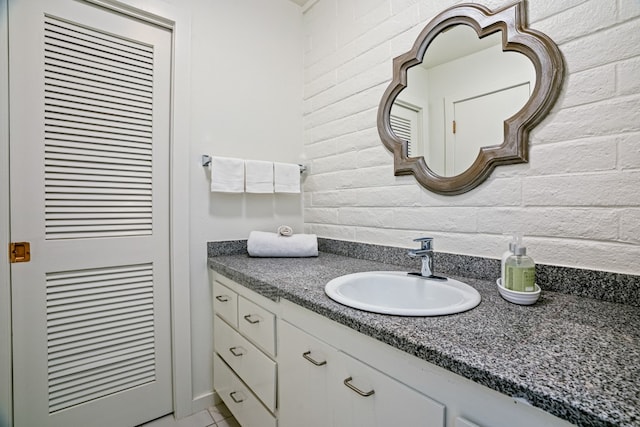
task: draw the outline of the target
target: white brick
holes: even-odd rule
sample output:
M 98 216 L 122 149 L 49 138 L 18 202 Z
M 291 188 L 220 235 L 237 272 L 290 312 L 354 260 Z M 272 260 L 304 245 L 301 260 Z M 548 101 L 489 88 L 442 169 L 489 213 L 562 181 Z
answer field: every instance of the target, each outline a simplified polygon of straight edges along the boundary
M 338 224 L 338 209 L 332 208 L 308 208 L 304 210 L 304 218 L 305 222 L 315 223 Z
M 617 91 L 619 95 L 636 94 L 640 93 L 640 57 L 630 59 L 616 65 L 617 75 Z
M 360 188 L 386 186 L 403 185 L 415 185 L 415 183 L 407 180 L 399 180 L 399 177 L 394 177 L 392 161 L 387 164 L 379 167 L 365 168 L 355 170 L 352 183 L 354 188 Z
M 339 224 L 346 225 L 353 225 L 369 227 L 388 228 L 393 226 L 393 210 L 386 208 L 378 209 L 380 208 L 339 208 L 338 217 Z
M 636 131 L 640 131 L 640 94 L 639 96 L 619 98 L 581 106 L 568 108 L 551 115 L 532 133 L 535 138 L 544 142 L 571 140 Z
M 640 169 L 640 133 L 634 133 L 630 134 L 624 135 L 619 138 L 618 153 L 618 166 L 622 169 Z
M 341 226 L 321 224 L 309 224 L 308 230 L 309 233 L 316 234 L 320 237 L 338 240 L 352 241 L 356 241 L 356 231 L 355 227 L 351 226 Z
M 370 109 L 378 104 L 381 98 L 381 93 L 378 87 L 365 89 L 363 92 L 356 93 L 344 99 L 338 100 L 325 108 L 319 109 L 305 117 L 305 128 L 312 128 L 329 122 L 335 120 L 351 116 L 360 112 Z
M 567 67 L 570 73 L 578 72 L 590 68 L 638 56 L 640 55 L 640 31 L 638 31 L 638 18 L 615 27 L 584 37 L 560 45 L 560 49 L 564 55 Z
M 391 0 L 391 13 L 394 14 L 400 13 L 408 8 L 413 6 L 419 3 L 419 1 L 417 0 Z
M 640 191 L 636 190 L 640 181 L 640 170 L 631 172 L 611 172 L 535 177 L 524 178 L 523 189 L 525 206 L 589 206 L 593 207 L 634 206 L 640 206 Z
M 393 219 L 393 227 L 400 229 L 416 229 L 431 230 L 443 232 L 475 232 L 477 229 L 477 224 L 478 208 L 470 208 L 442 207 L 436 208 L 426 207 L 417 207 L 415 208 L 399 208 L 394 210 Z
M 626 209 L 621 212 L 620 225 L 620 240 L 625 242 L 640 244 L 640 209 Z
M 535 23 L 533 28 L 546 34 L 553 39 L 556 44 L 561 44 L 569 40 L 589 34 L 596 33 L 600 30 L 611 26 L 617 22 L 617 9 L 614 2 L 598 0 L 591 0 L 553 15 L 544 20 Z
M 619 214 L 613 209 L 567 208 L 532 208 L 527 207 L 523 208 L 494 209 L 487 215 L 478 215 L 478 232 L 497 234 L 503 233 L 520 232 L 527 236 L 539 236 L 555 238 L 574 238 L 612 240 L 617 239 L 617 226 L 619 219 Z
M 328 155 L 338 154 L 347 152 L 356 151 L 374 146 L 376 142 L 379 142 L 379 137 L 376 129 L 372 128 L 366 129 L 343 135 L 341 135 L 331 139 L 322 141 L 312 144 L 314 147 L 319 144 L 326 144 L 330 146 L 332 151 L 329 153 L 329 148 L 325 149 L 317 146 L 314 152 L 328 154 L 317 155 L 317 156 L 309 154 L 306 156 L 313 158 L 324 157 Z
M 310 99 L 310 100 L 315 111 L 326 107 L 330 107 L 337 102 L 350 98 L 359 93 L 378 86 L 382 84 L 386 87 L 391 78 L 391 74 L 386 64 L 381 64 L 368 70 L 364 73 L 335 85 L 327 90 L 320 93 Z M 383 88 L 379 96 L 381 96 L 384 90 Z M 377 105 L 377 101 L 376 103 L 372 105 Z
M 334 207 L 353 206 L 359 191 L 363 190 L 343 189 L 343 190 L 315 192 L 311 194 L 311 204 L 308 206 L 315 207 Z
M 311 50 L 307 51 L 304 57 L 304 65 L 312 64 L 332 53 L 336 51 L 336 4 L 332 1 L 319 1 L 303 15 L 303 27 L 309 44 L 311 44 Z
M 304 98 L 305 100 L 318 94 L 334 86 L 337 82 L 337 74 L 336 70 L 332 70 L 308 83 L 304 87 Z
M 335 120 L 309 129 L 312 133 L 314 138 L 313 142 L 317 142 L 334 138 L 358 131 L 358 129 L 352 117 L 346 117 L 341 119 Z
M 636 275 L 640 274 L 640 245 L 633 245 L 609 242 L 563 239 L 529 238 L 527 242 L 527 251 L 537 263 L 595 270 L 610 271 Z
M 415 248 L 417 244 L 412 240 L 418 237 L 428 236 L 434 238 L 434 248 L 436 252 L 452 253 L 459 254 L 480 256 L 497 259 L 501 256 L 505 249 L 505 244 L 502 236 L 462 233 L 442 233 L 427 229 L 404 230 L 369 228 L 360 227 L 356 229 L 356 241 L 391 246 L 409 248 Z
M 342 65 L 337 70 L 337 81 L 343 81 L 363 73 L 367 72 L 372 68 L 382 63 L 386 63 L 388 61 L 390 54 L 390 46 L 389 42 L 384 42 L 378 46 L 365 52 Z
M 351 205 L 356 206 L 383 207 L 388 206 L 419 206 L 421 190 L 416 186 L 396 186 L 394 187 L 363 188 L 353 192 L 355 197 L 352 201 Z
M 411 230 L 384 229 L 372 227 L 357 227 L 355 230 L 356 241 L 387 246 L 411 248 L 416 246 L 416 243 L 412 240 L 418 237 L 421 237 L 425 234 L 418 231 Z
M 528 19 L 532 27 L 549 35 L 559 44 L 567 65 L 563 90 L 552 112 L 530 135 L 530 163 L 498 167 L 482 185 L 467 193 L 451 197 L 435 194 L 419 186 L 412 176 L 393 176 L 392 155 L 382 147 L 376 128 L 377 105 L 392 76 L 392 58 L 410 49 L 418 34 L 434 15 L 460 0 L 320 0 L 305 15 L 305 29 L 309 40 L 305 63 L 305 154 L 309 159 L 310 173 L 305 179 L 305 230 L 325 237 L 412 248 L 412 239 L 427 233 L 436 237 L 436 251 L 499 258 L 507 244 L 502 232 L 517 226 L 530 236 L 525 241 L 536 262 L 638 274 L 640 203 L 640 106 L 640 30 L 640 5 L 637 1 L 565 0 L 538 0 L 527 3 Z M 494 8 L 506 5 L 502 0 L 477 1 Z M 387 12 L 385 1 L 392 16 L 382 19 Z
M 312 165 L 314 174 L 318 174 L 340 170 L 345 170 L 353 168 L 357 160 L 357 152 L 349 152 L 333 156 L 313 160 Z
M 573 141 L 561 142 L 546 144 L 532 144 L 530 148 L 529 169 L 526 173 L 530 176 L 611 170 L 616 169 L 617 159 L 617 150 L 618 138 L 614 136 L 606 136 Z
M 329 156 L 337 154 L 336 145 L 335 140 L 323 140 L 325 141 L 314 142 L 316 143 L 305 144 L 305 154 L 307 158 L 312 159 L 320 158 Z
M 387 165 L 393 162 L 393 158 L 392 154 L 383 147 L 381 142 L 378 147 L 375 147 L 359 151 L 357 154 L 357 161 L 356 166 L 359 168 L 365 167 L 382 166 Z
M 616 67 L 612 63 L 604 66 L 572 74 L 566 78 L 565 83 L 566 88 L 564 97 L 562 101 L 562 107 L 564 108 L 598 101 L 614 97 L 616 94 Z
M 444 0 L 436 2 L 432 0 L 422 0 L 419 5 L 419 11 L 420 21 L 423 26 L 426 26 L 434 17 L 445 9 L 455 5 L 455 3 L 459 3 L 459 1 L 453 0 Z
M 314 192 L 321 191 L 329 191 L 353 187 L 352 180 L 352 170 L 332 173 L 314 174 L 305 179 L 305 190 Z
M 393 73 L 392 65 L 392 59 L 405 53 L 409 51 L 413 46 L 418 36 L 421 32 L 424 27 L 423 25 L 417 25 L 415 26 L 400 34 L 399 34 L 390 40 L 389 76 Z
M 619 13 L 618 18 L 620 22 L 626 21 L 631 18 L 640 16 L 640 3 L 636 0 L 622 0 L 618 2 L 619 6 Z
M 337 38 L 338 45 L 346 45 L 371 30 L 384 23 L 391 15 L 391 9 L 387 0 L 356 0 L 351 2 L 343 2 L 347 4 L 352 3 L 353 19 L 343 22 L 344 26 L 338 31 Z
M 343 138 L 340 141 L 336 140 L 338 147 L 337 146 L 338 151 L 343 150 L 359 150 L 375 146 L 377 143 L 382 144 L 376 127 L 370 127 L 358 131 Z
M 358 131 L 364 131 L 370 129 L 377 129 L 377 108 L 372 108 L 372 109 L 359 113 L 353 116 L 356 127 Z M 380 142 L 381 146 L 383 144 Z
M 537 22 L 550 16 L 560 13 L 564 10 L 577 6 L 586 1 L 584 0 L 563 0 L 561 1 L 539 1 L 528 3 L 528 18 L 532 28 L 536 28 Z
M 468 192 L 454 196 L 448 196 L 440 195 L 424 190 L 421 205 L 426 206 L 493 206 L 497 207 L 502 206 L 516 206 L 521 204 L 522 196 L 521 179 L 512 177 L 504 179 L 491 177 L 474 189 Z

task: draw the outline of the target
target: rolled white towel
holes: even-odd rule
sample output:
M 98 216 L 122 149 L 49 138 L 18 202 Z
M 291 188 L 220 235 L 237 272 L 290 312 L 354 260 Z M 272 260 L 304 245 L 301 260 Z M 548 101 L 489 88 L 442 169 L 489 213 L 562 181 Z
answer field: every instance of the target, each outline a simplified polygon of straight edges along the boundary
M 283 236 L 277 233 L 257 231 L 252 231 L 249 236 L 247 244 L 247 249 L 250 256 L 257 257 L 309 257 L 318 256 L 317 236 L 314 234 L 294 234 L 290 236 Z
M 278 227 L 277 231 L 279 235 L 284 236 L 292 236 L 293 234 L 293 230 L 290 226 L 284 225 L 282 225 Z

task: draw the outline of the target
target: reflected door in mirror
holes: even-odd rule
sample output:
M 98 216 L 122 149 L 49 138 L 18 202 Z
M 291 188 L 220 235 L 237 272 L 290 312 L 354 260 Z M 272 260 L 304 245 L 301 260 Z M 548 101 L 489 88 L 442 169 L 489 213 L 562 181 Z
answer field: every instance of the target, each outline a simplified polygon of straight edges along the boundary
M 445 115 L 450 116 L 444 121 L 451 124 L 446 134 L 445 151 L 445 169 L 444 176 L 455 176 L 467 170 L 475 160 L 479 153 L 481 147 L 494 140 L 498 144 L 502 142 L 504 131 L 503 121 L 520 110 L 530 97 L 531 88 L 529 81 L 519 85 L 502 89 L 467 99 L 448 101 Z

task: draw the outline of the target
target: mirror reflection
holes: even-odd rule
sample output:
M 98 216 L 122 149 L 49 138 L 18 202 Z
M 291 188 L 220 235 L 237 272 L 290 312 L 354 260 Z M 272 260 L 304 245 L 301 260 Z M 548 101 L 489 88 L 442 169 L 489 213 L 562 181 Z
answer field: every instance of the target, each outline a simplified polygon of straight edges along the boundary
M 514 115 L 526 104 L 535 86 L 536 72 L 533 64 L 526 56 L 517 52 L 502 52 L 502 31 L 497 32 L 480 39 L 473 28 L 461 23 L 439 34 L 428 47 L 421 64 L 412 67 L 407 70 L 407 87 L 400 92 L 394 101 L 390 112 L 391 128 L 398 138 L 408 141 L 409 157 L 423 156 L 430 170 L 436 174 L 445 177 L 456 176 L 467 170 L 476 159 L 482 146 L 499 146 L 504 140 L 504 120 Z

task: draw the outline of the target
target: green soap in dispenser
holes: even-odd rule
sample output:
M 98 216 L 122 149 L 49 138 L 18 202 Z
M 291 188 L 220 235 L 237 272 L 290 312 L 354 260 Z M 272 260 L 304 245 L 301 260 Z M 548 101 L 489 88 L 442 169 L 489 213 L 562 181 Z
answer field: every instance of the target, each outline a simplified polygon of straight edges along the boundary
M 526 247 L 522 246 L 515 246 L 514 254 L 508 258 L 505 263 L 505 271 L 506 283 L 504 284 L 505 288 L 516 291 L 523 292 L 535 292 L 535 264 L 532 258 L 526 255 Z

